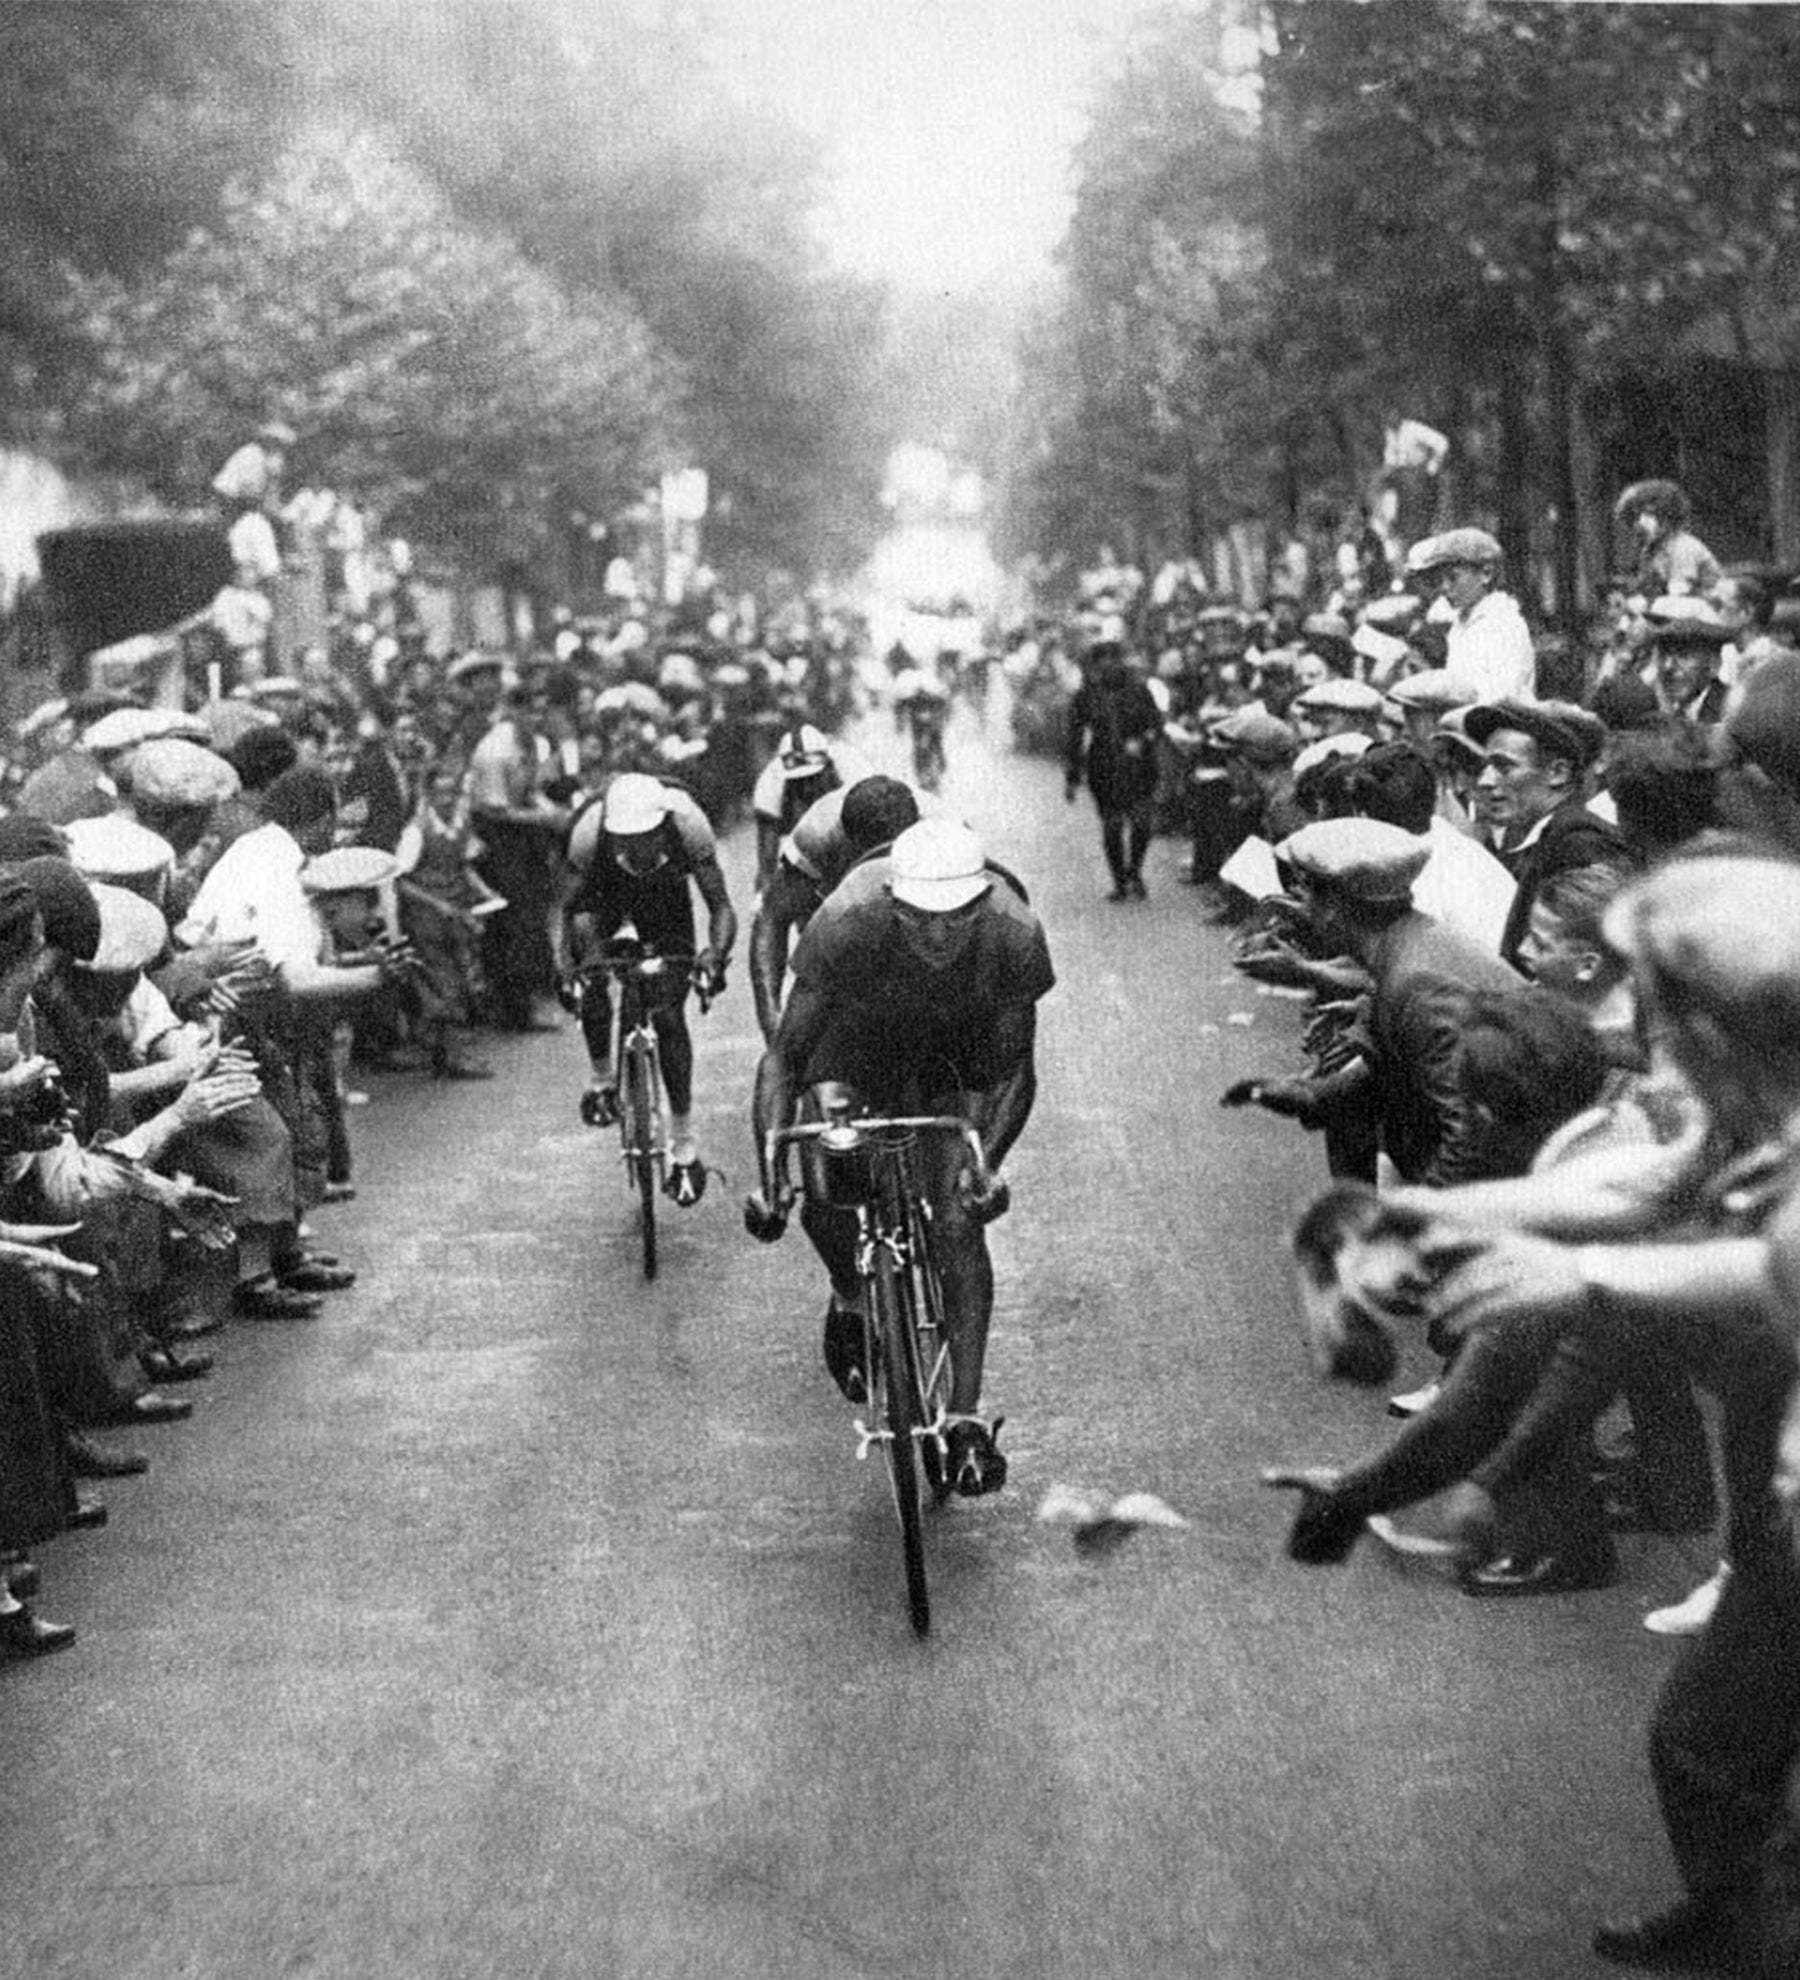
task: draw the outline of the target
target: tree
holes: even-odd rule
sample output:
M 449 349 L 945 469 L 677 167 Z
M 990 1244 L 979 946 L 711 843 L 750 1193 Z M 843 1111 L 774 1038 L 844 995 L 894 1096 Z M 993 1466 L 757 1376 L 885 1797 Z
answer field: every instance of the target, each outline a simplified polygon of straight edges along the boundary
M 661 421 L 665 401 L 647 333 L 623 304 L 578 310 L 509 244 L 462 231 L 429 187 L 369 139 L 321 129 L 293 147 L 263 184 L 228 188 L 218 228 L 196 230 L 150 280 L 71 275 L 79 329 L 97 355 L 72 424 L 113 460 L 179 501 L 203 486 L 225 448 L 277 411 L 303 436 L 300 466 L 306 477 L 356 490 L 395 525 L 487 556 L 515 555 L 569 489 L 596 506 L 626 501 L 666 458 Z

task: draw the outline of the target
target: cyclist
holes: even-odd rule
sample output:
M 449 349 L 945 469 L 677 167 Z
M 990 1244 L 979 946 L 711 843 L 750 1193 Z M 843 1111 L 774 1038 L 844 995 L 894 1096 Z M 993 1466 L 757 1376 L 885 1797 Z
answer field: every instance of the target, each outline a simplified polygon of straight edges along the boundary
M 866 774 L 869 767 L 849 746 L 833 742 L 812 724 L 798 724 L 782 736 L 775 753 L 758 777 L 752 793 L 752 809 L 757 823 L 757 887 L 766 888 L 773 876 L 783 838 L 816 800 Z
M 782 1221 L 767 1163 L 767 1135 L 790 1121 L 798 1096 L 848 1091 L 856 1103 L 878 1113 L 934 1113 L 966 1116 L 979 1132 L 990 1173 L 981 1177 L 966 1166 L 967 1150 L 947 1137 L 922 1142 L 954 1374 L 947 1437 L 950 1482 L 966 1497 L 996 1491 L 1007 1474 L 992 1425 L 979 1412 L 983 1361 L 993 1302 L 993 1277 L 984 1228 L 1009 1202 L 997 1170 L 1029 1117 L 1035 1094 L 1036 1003 L 1055 983 L 1045 932 L 1012 883 L 989 867 L 975 833 L 946 819 L 925 819 L 903 832 L 888 853 L 855 867 L 814 915 L 794 955 L 794 987 L 757 1078 L 753 1119 L 763 1177 L 745 1215 L 753 1234 L 767 1241 L 779 1235 Z M 850 1216 L 807 1199 L 801 1221 L 832 1279 L 824 1336 L 826 1365 L 848 1398 L 861 1401 L 867 1393 Z
M 947 767 L 944 740 L 949 711 L 950 693 L 937 671 L 914 665 L 897 676 L 893 689 L 896 716 L 904 721 L 911 734 L 913 775 L 921 790 L 936 792 Z
M 817 799 L 782 842 L 780 858 L 759 902 L 751 930 L 749 956 L 758 1020 L 766 1042 L 774 1041 L 791 938 L 803 930 L 822 901 L 857 861 L 890 843 L 920 817 L 917 797 L 903 782 L 884 776 L 867 776 Z
M 592 1071 L 579 1108 L 588 1126 L 608 1126 L 618 1121 L 617 1068 L 612 1064 L 611 1001 L 603 978 L 592 978 L 577 995 L 577 972 L 629 920 L 641 940 L 661 954 L 694 953 L 695 937 L 691 881 L 708 911 L 707 945 L 696 956 L 699 979 L 715 994 L 722 988 L 738 925 L 721 871 L 713 831 L 696 802 L 682 789 L 644 773 L 624 772 L 576 815 L 568 833 L 553 933 L 558 976 L 565 1002 L 579 1011 Z M 653 1015 L 670 1106 L 670 1165 L 665 1190 L 682 1207 L 697 1203 L 705 1190 L 705 1171 L 693 1137 L 691 1119 L 693 1050 L 683 1001 Z

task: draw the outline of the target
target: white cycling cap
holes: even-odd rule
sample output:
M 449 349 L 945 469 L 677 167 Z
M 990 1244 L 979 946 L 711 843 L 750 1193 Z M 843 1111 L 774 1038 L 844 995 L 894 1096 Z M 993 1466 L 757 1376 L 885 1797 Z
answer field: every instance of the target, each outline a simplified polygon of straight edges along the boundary
M 644 773 L 627 772 L 618 776 L 606 790 L 603 808 L 604 829 L 610 834 L 632 836 L 655 830 L 669 813 L 671 806 L 665 786 L 657 779 Z
M 893 899 L 929 912 L 949 912 L 968 904 L 988 891 L 991 884 L 980 839 L 965 825 L 943 818 L 928 818 L 909 827 L 895 839 L 890 856 L 890 891 Z

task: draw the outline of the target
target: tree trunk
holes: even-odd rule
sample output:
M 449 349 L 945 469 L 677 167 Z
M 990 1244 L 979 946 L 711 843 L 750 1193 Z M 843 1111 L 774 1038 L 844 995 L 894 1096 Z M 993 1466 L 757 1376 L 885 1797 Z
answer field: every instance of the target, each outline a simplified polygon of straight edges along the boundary
M 1506 556 L 1506 582 L 1534 618 L 1535 594 L 1531 560 L 1532 506 L 1530 495 L 1530 442 L 1526 348 L 1511 337 L 1500 348 L 1497 367 L 1499 446 L 1498 480 L 1496 499 L 1500 541 Z
M 1800 562 L 1800 373 L 1790 368 L 1764 372 L 1768 474 L 1769 536 L 1773 562 L 1786 569 Z

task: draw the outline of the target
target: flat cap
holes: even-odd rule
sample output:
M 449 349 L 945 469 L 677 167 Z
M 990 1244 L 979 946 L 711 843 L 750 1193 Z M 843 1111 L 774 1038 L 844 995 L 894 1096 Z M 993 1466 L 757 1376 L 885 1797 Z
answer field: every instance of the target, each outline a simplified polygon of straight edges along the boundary
M 1387 690 L 1388 698 L 1404 707 L 1440 711 L 1470 705 L 1476 700 L 1473 692 L 1458 682 L 1446 669 L 1434 669 L 1413 674 L 1395 682 Z
M 1751 670 L 1742 683 L 1739 703 L 1725 719 L 1725 731 L 1741 756 L 1790 791 L 1800 795 L 1800 654 L 1775 654 Z
M 66 829 L 69 861 L 90 881 L 142 881 L 172 869 L 175 856 L 170 842 L 121 814 L 115 813 L 100 817 L 72 821 Z
M 1424 538 L 1411 547 L 1406 559 L 1408 573 L 1424 573 L 1455 564 L 1467 564 L 1479 567 L 1498 566 L 1503 560 L 1503 552 L 1498 540 L 1486 531 L 1471 527 L 1461 527 Z
M 278 727 L 278 719 L 273 713 L 245 700 L 223 700 L 208 703 L 202 711 L 211 747 L 222 752 L 230 752 L 243 736 L 256 729 Z
M 91 887 L 99 915 L 99 932 L 95 952 L 82 966 L 97 974 L 122 974 L 140 972 L 156 961 L 168 944 L 169 928 L 163 913 L 143 897 L 125 888 L 96 881 Z
M 208 732 L 202 717 L 179 709 L 130 707 L 109 712 L 85 729 L 80 736 L 80 746 L 91 753 L 103 755 L 130 750 L 154 738 L 174 735 L 203 738 Z
M 1292 705 L 1306 710 L 1340 712 L 1361 717 L 1380 712 L 1384 698 L 1380 691 L 1365 683 L 1349 678 L 1331 677 L 1303 691 Z
M 1376 904 L 1409 900 L 1412 886 L 1430 857 L 1428 839 L 1375 819 L 1355 817 L 1322 821 L 1302 828 L 1277 847 L 1277 858 L 1314 880 L 1354 899 Z
M 236 794 L 240 788 L 239 774 L 221 753 L 192 741 L 172 736 L 149 741 L 133 752 L 125 769 L 125 781 L 134 800 L 146 804 L 176 808 L 205 807 Z
M 1377 667 L 1390 668 L 1399 664 L 1406 656 L 1409 650 L 1407 643 L 1403 638 L 1366 623 L 1358 626 L 1350 641 L 1353 651 L 1367 659 Z
M 96 758 L 84 751 L 70 749 L 50 758 L 27 777 L 16 797 L 17 809 L 57 825 L 65 825 L 73 819 L 100 815 L 117 807 L 117 789 Z
M 1352 629 L 1348 621 L 1339 614 L 1327 612 L 1314 612 L 1303 618 L 1301 633 L 1303 641 L 1319 640 L 1347 644 L 1351 639 Z
M 1269 764 L 1291 761 L 1300 745 L 1298 735 L 1290 725 L 1259 708 L 1243 707 L 1209 726 L 1208 738 L 1216 747 L 1241 755 L 1249 762 Z
M 268 676 L 235 691 L 254 703 L 264 703 L 277 700 L 303 699 L 306 694 L 306 686 L 297 676 L 282 674 Z
M 1510 698 L 1469 708 L 1461 726 L 1471 741 L 1485 748 L 1493 735 L 1502 730 L 1515 730 L 1533 738 L 1541 749 L 1585 769 L 1597 761 L 1606 743 L 1606 725 L 1592 712 L 1571 703 L 1559 701 L 1523 701 Z
M 1338 757 L 1355 758 L 1373 747 L 1372 738 L 1360 733 L 1330 735 L 1308 745 L 1295 757 L 1293 768 L 1297 778 Z
M 1700 603 L 1696 600 L 1675 601 L 1691 609 L 1680 616 L 1650 617 L 1646 620 L 1645 643 L 1653 649 L 1675 646 L 1701 647 L 1720 650 L 1733 639 L 1733 632 L 1715 617 L 1703 615 L 1692 609 Z
M 301 884 L 308 893 L 318 894 L 375 890 L 393 878 L 399 869 L 393 854 L 374 847 L 353 845 L 333 848 L 308 860 L 301 871 Z
M 506 671 L 507 663 L 505 657 L 496 653 L 477 651 L 462 656 L 450 664 L 446 671 L 446 680 L 453 682 L 459 682 L 480 673 L 502 674 Z
M 1800 864 L 1772 856 L 1674 858 L 1624 889 L 1608 907 L 1602 928 L 1608 944 L 1663 985 L 1679 984 L 1682 1004 L 1709 1014 L 1748 1064 L 1772 1053 L 1791 1063 L 1800 1029 Z

